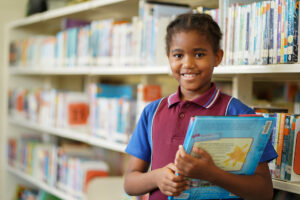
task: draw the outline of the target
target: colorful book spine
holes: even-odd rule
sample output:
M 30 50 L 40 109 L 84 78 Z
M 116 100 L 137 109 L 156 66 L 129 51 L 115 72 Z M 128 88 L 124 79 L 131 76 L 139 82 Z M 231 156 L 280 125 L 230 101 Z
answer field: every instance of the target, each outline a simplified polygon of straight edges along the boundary
M 262 38 L 263 38 L 262 53 L 262 63 L 260 64 L 268 64 L 268 53 L 269 35 L 269 19 L 270 7 L 270 3 L 265 1 L 263 3 L 263 22 L 262 20 L 263 25 Z
M 275 2 L 273 1 L 271 1 L 269 5 L 270 5 L 269 17 L 268 22 L 269 20 L 269 31 L 268 33 L 269 37 L 268 41 L 269 39 L 268 50 L 268 64 L 273 64 L 274 50 L 274 13 L 275 5 L 274 7 Z
M 285 30 L 286 32 L 285 23 L 285 17 L 286 13 L 285 11 L 286 3 L 285 5 L 286 0 L 282 0 L 281 3 L 281 38 L 280 55 L 280 63 L 284 63 L 284 54 L 285 38 Z
M 277 1 L 278 7 L 278 13 L 277 30 L 277 63 L 280 63 L 281 61 L 281 38 L 282 22 L 282 5 L 281 1 L 283 0 L 279 0 Z
M 278 25 L 278 2 L 275 1 L 272 3 L 274 7 L 273 16 L 273 59 L 272 63 L 275 64 L 277 63 L 277 45 L 278 39 L 277 41 Z
M 287 63 L 288 59 L 287 60 L 288 54 L 288 31 L 289 17 L 290 13 L 289 15 L 290 0 L 285 0 L 285 10 L 284 27 L 285 31 L 284 32 L 284 63 Z
M 250 39 L 250 17 L 251 7 L 252 6 L 249 5 L 245 6 L 245 31 L 244 29 L 245 33 L 244 50 L 243 62 L 241 62 L 245 65 L 248 65 L 249 63 L 249 47 L 250 43 L 249 45 Z
M 288 12 L 287 19 L 288 17 L 287 28 L 287 62 L 289 63 L 293 62 L 293 57 L 294 51 L 293 53 L 294 39 L 294 21 L 295 5 L 295 1 L 293 0 L 288 0 L 288 3 L 287 8 Z
M 280 176 L 281 180 L 285 180 L 286 169 L 288 156 L 288 148 L 289 144 L 290 130 L 290 115 L 286 115 L 285 121 L 284 124 L 285 127 L 284 128 L 283 141 L 281 165 Z
M 298 62 L 299 58 L 298 55 L 299 49 L 298 51 L 299 43 L 298 45 L 299 40 L 298 36 L 299 30 L 298 31 L 299 27 L 299 0 L 296 1 L 295 3 L 293 0 L 293 4 L 295 8 L 294 10 L 293 21 L 294 28 L 293 43 L 293 51 L 292 58 L 293 62 Z

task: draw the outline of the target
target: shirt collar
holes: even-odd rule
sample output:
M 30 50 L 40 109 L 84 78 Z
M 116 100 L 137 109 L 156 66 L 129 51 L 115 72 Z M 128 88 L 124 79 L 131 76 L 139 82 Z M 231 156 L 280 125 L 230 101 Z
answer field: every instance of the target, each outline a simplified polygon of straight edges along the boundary
M 213 106 L 220 93 L 220 90 L 216 89 L 216 84 L 214 83 L 212 83 L 210 89 L 204 93 L 202 95 L 191 101 L 192 102 L 201 106 L 208 109 L 209 108 Z M 176 93 L 171 94 L 168 98 L 168 107 L 170 107 L 175 104 L 180 102 L 180 86 L 179 86 Z

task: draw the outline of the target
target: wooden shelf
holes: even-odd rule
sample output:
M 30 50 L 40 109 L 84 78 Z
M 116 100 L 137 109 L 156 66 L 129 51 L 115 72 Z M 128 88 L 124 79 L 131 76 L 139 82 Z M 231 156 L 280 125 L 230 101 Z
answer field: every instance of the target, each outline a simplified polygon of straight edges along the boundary
M 8 165 L 7 164 L 6 170 L 7 168 L 7 171 L 23 179 L 39 188 L 43 189 L 44 190 L 47 192 L 52 194 L 62 199 L 67 200 L 78 200 L 78 198 L 76 198 L 68 194 L 67 193 L 49 185 L 23 172 L 22 171 Z M 83 194 L 82 196 L 83 196 L 82 200 L 83 199 L 85 198 Z
M 25 120 L 15 119 L 10 117 L 9 119 L 9 123 L 15 125 L 42 132 L 61 137 L 86 143 L 91 145 L 100 147 L 115 151 L 121 152 L 125 152 L 126 145 L 112 141 L 95 137 L 90 135 L 87 133 L 80 132 L 66 129 L 59 128 L 55 128 L 47 126 L 40 125 L 36 123 Z
M 300 194 L 300 182 L 290 182 L 284 181 L 273 179 L 273 186 L 276 190 L 277 189 L 285 191 L 294 193 L 299 194 Z

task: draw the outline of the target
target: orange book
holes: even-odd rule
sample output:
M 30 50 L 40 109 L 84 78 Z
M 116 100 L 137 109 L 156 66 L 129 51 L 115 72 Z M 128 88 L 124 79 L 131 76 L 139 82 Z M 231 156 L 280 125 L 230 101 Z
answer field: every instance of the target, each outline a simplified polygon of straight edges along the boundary
M 283 146 L 283 142 L 285 131 L 285 123 L 286 113 L 281 113 L 280 118 L 280 129 L 278 139 L 278 143 L 277 152 L 278 156 L 277 160 L 276 165 L 280 166 L 281 164 L 282 152 Z
M 87 124 L 89 112 L 89 107 L 86 103 L 82 103 L 78 102 L 80 103 L 71 103 L 68 107 L 69 110 L 68 111 L 69 114 L 68 119 L 68 123 L 71 125 L 82 125 Z
M 88 170 L 86 173 L 84 183 L 84 192 L 88 191 L 87 190 L 87 187 L 90 181 L 95 178 L 98 177 L 106 177 L 108 176 L 108 172 L 106 171 L 92 170 Z

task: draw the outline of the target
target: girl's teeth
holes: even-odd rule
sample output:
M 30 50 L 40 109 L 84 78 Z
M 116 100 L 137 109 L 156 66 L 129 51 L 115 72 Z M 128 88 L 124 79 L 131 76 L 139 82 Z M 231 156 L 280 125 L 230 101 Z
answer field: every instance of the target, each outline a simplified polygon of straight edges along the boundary
M 189 78 L 190 77 L 194 77 L 196 75 L 194 74 L 183 74 L 184 77 L 188 77 Z

